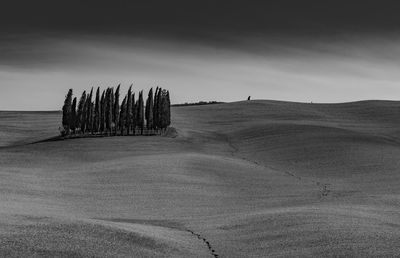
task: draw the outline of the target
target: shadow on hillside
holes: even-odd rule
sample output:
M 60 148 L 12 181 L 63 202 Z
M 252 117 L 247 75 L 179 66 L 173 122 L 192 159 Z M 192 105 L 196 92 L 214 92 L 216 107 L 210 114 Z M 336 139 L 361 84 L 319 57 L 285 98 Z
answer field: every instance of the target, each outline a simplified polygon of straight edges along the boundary
M 102 134 L 98 133 L 94 134 L 76 134 L 72 135 L 62 136 L 61 135 L 41 140 L 30 143 L 30 144 L 34 144 L 48 142 L 61 141 L 74 139 L 93 138 L 115 137 L 140 136 L 158 136 L 171 138 L 175 138 L 179 135 L 178 134 L 176 129 L 172 127 L 168 127 L 165 131 L 159 130 L 143 130 L 143 134 L 140 130 L 136 130 L 135 134 L 131 134 L 127 135 L 102 133 Z

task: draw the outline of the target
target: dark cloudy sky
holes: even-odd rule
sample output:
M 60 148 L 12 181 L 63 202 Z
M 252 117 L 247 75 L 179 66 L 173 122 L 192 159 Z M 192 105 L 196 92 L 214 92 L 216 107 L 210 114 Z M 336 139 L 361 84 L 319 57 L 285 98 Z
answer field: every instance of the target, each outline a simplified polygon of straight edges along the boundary
M 176 103 L 204 100 L 232 101 L 245 99 L 250 94 L 253 98 L 324 102 L 337 102 L 367 99 L 400 99 L 400 3 L 396 1 L 322 1 L 310 0 L 240 1 L 234 0 L 172 1 L 76 1 L 27 1 L 2 1 L 0 15 L 0 109 L 29 110 L 59 109 L 68 88 L 73 88 L 78 96 L 83 89 L 97 86 L 106 87 L 122 83 L 125 90 L 132 82 L 135 89 L 147 89 L 159 85 L 171 90 L 172 101 Z

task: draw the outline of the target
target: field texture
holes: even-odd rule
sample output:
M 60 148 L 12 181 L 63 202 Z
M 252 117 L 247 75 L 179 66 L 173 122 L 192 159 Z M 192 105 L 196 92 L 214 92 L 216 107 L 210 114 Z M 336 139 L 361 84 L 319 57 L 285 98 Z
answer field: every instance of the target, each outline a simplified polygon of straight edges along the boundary
M 271 101 L 251 101 L 200 106 L 176 107 L 172 109 L 172 122 L 178 133 L 177 137 L 120 137 L 77 139 L 29 144 L 56 135 L 61 116 L 59 112 L 35 113 L 0 112 L 0 180 L 0 257 L 7 257 L 239 257 L 332 257 L 345 256 L 368 257 L 400 255 L 400 121 L 400 102 L 373 101 L 339 104 L 307 104 Z

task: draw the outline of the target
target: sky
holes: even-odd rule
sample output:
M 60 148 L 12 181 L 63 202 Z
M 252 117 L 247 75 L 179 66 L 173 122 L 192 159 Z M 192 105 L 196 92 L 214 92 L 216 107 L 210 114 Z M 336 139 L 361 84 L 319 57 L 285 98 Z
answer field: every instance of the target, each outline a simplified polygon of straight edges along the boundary
M 219 0 L 187 1 L 179 0 L 161 1 L 103 0 L 69 1 L 39 0 L 35 1 L 5 0 L 0 10 L 0 110 L 60 110 L 67 90 L 72 87 L 76 96 L 93 87 L 105 87 L 121 85 L 124 92 L 132 83 L 134 90 L 148 90 L 152 87 L 160 86 L 170 90 L 172 103 L 179 103 L 201 101 L 235 101 L 247 99 L 249 95 L 254 99 L 270 99 L 305 102 L 343 102 L 370 99 L 400 100 L 400 4 L 395 1 L 351 1 L 281 0 L 257 1 Z

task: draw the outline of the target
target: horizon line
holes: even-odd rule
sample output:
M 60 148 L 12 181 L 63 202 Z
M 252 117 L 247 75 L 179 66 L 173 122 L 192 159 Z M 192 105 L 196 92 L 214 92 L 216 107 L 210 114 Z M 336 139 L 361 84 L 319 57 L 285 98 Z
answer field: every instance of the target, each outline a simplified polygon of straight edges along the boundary
M 247 102 L 260 101 L 281 102 L 291 103 L 306 104 L 327 105 L 342 104 L 346 104 L 364 102 L 380 101 L 381 102 L 400 102 L 400 100 L 388 99 L 365 99 L 349 101 L 339 102 L 317 102 L 311 101 L 307 102 L 295 101 L 286 100 L 270 99 L 253 99 L 249 100 L 243 99 L 245 100 L 239 100 L 227 102 L 222 102 L 216 101 L 220 103 L 207 104 L 207 105 L 226 104 L 234 103 L 239 102 Z M 15 109 L 17 110 L 0 110 L 0 112 L 27 112 L 25 113 L 34 112 L 62 112 L 62 109 L 56 110 L 57 109 L 47 110 L 21 110 Z M 183 105 L 186 103 L 176 103 L 172 104 L 171 102 L 171 108 L 175 105 Z M 185 102 L 188 104 L 201 102 L 199 101 L 197 102 Z M 183 106 L 174 106 L 176 107 L 181 107 Z M 204 101 L 207 102 L 209 101 Z

